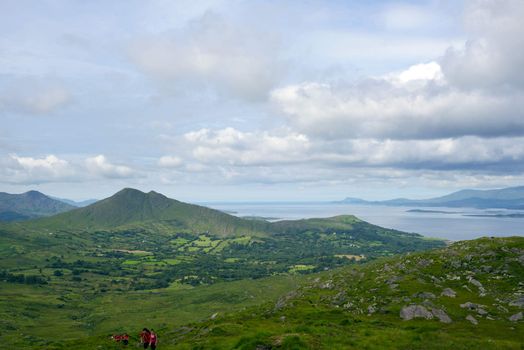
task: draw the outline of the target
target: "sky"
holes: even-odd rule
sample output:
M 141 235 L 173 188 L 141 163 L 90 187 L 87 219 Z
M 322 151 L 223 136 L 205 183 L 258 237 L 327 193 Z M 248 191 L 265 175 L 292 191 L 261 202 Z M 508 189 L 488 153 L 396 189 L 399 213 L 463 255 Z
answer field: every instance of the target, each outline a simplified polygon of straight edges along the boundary
M 383 199 L 397 197 L 426 198 L 465 188 L 485 189 L 524 185 L 524 16 L 523 0 L 359 1 L 126 0 L 119 1 L 1 0 L 0 5 L 0 191 L 18 193 L 33 189 L 55 196 L 78 200 L 106 197 L 125 187 L 154 190 L 184 201 L 211 201 L 334 200 L 352 197 Z

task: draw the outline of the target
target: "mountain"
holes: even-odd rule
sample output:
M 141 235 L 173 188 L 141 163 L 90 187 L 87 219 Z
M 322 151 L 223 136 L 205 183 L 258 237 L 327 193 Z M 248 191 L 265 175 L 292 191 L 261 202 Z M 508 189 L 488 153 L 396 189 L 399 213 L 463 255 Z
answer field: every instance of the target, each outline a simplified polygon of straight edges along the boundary
M 153 191 L 145 193 L 135 189 L 125 188 L 108 198 L 96 202 L 90 205 L 51 217 L 38 220 L 32 223 L 40 227 L 83 230 L 113 230 L 118 228 L 143 227 L 149 227 L 154 226 L 175 229 L 190 232 L 212 232 L 218 235 L 223 235 L 262 232 L 266 231 L 266 223 L 249 220 L 244 220 L 220 211 L 171 199 L 159 193 Z
M 415 206 L 426 207 L 430 206 L 437 207 L 470 207 L 482 209 L 491 208 L 520 209 L 524 209 L 524 186 L 507 188 L 490 190 L 462 190 L 443 196 L 434 198 L 419 200 L 415 200 L 400 198 L 382 201 L 368 201 L 357 198 L 349 197 L 340 202 L 350 204 L 379 205 L 396 206 Z
M 523 290 L 524 272 L 524 237 L 484 238 L 472 241 L 457 242 L 443 249 L 392 257 L 357 266 L 350 266 L 312 276 L 301 287 L 282 296 L 275 302 L 227 315 L 219 315 L 202 322 L 166 331 L 165 338 L 173 339 L 180 349 L 191 348 L 208 349 L 388 349 L 522 349 L 524 335 L 524 294 Z
M 20 194 L 12 194 L 1 192 L 0 195 L 0 221 L 20 221 L 44 216 L 48 216 L 74 209 L 75 207 L 52 198 L 37 191 L 30 191 Z
M 94 203 L 98 201 L 98 199 L 91 199 L 80 201 L 76 201 L 68 199 L 55 197 L 51 197 L 53 198 L 60 201 L 73 206 L 78 207 L 84 207 Z

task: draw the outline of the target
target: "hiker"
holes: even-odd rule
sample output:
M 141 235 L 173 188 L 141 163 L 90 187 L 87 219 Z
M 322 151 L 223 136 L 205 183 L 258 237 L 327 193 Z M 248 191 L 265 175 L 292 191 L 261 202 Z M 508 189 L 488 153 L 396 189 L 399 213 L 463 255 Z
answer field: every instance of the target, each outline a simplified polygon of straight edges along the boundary
M 122 339 L 122 343 L 127 346 L 129 342 L 129 335 L 126 333 L 124 333 L 121 338 Z
M 155 350 L 158 340 L 157 336 L 153 329 L 151 329 L 150 338 L 150 345 L 152 350 Z
M 124 345 L 128 345 L 129 341 L 129 335 L 126 333 L 122 334 L 116 334 L 111 337 L 114 341 L 118 342 L 122 342 Z
M 150 332 L 147 328 L 143 328 L 143 329 L 139 336 L 140 336 L 141 341 L 143 344 L 144 349 L 147 349 L 149 346 L 150 342 L 151 330 Z

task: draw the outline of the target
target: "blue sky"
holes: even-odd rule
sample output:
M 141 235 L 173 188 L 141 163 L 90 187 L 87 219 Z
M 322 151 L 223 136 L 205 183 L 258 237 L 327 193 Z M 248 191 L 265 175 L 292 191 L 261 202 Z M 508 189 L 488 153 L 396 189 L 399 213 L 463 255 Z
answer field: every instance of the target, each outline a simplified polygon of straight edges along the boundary
M 464 188 L 493 188 L 523 184 L 524 156 L 524 30 L 520 20 L 524 15 L 524 3 L 516 0 L 476 1 L 175 1 L 6 1 L 0 3 L 0 191 L 15 192 L 37 189 L 52 195 L 77 199 L 105 197 L 126 186 L 159 191 L 175 198 L 191 201 L 224 200 L 332 200 L 348 196 L 378 199 L 402 196 L 421 198 Z

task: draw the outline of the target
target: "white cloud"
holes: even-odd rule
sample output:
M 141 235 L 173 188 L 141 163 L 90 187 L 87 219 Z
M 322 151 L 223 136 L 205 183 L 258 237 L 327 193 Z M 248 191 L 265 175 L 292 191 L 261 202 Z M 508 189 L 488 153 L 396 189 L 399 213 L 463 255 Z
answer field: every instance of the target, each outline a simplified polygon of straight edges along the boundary
M 54 155 L 48 155 L 42 158 L 24 157 L 13 154 L 0 161 L 2 168 L 0 171 L 1 180 L 10 183 L 20 183 L 24 184 L 53 182 L 60 181 L 68 181 L 73 180 L 76 173 L 75 169 L 68 161 L 61 159 Z
M 477 89 L 481 88 L 496 89 L 506 86 L 520 89 L 524 88 L 524 72 L 522 68 L 524 64 L 524 36 L 522 22 L 524 15 L 524 2 L 520 0 L 497 0 L 493 1 L 477 0 L 467 1 L 465 12 L 465 21 L 466 27 L 471 37 L 463 47 L 457 48 L 450 48 L 441 59 L 441 63 L 444 74 L 451 83 L 462 88 Z
M 469 1 L 466 7 L 466 27 L 471 38 L 463 47 L 451 48 L 436 62 L 413 65 L 404 71 L 354 83 L 336 84 L 319 81 L 307 81 L 300 84 L 291 84 L 272 90 L 271 97 L 273 102 L 297 131 L 306 135 L 325 138 L 380 138 L 403 139 L 434 139 L 472 135 L 487 137 L 524 135 L 524 34 L 521 22 L 524 17 L 524 2 L 517 0 L 479 1 Z
M 492 136 L 499 136 L 524 133 L 524 93 L 517 91 L 504 94 L 488 94 L 481 91 L 465 91 L 437 84 L 432 80 L 426 80 L 422 85 L 417 84 L 415 90 L 409 83 L 405 86 L 394 84 L 384 78 L 364 82 L 356 86 L 343 87 L 322 83 L 311 82 L 283 87 L 273 91 L 271 97 L 274 103 L 284 114 L 292 125 L 305 134 L 326 138 L 411 138 L 418 139 L 452 137 L 467 135 Z
M 427 80 L 439 81 L 443 79 L 442 71 L 440 66 L 437 62 L 432 62 L 414 65 L 403 71 L 397 74 L 386 76 L 393 81 L 397 81 L 402 84 L 415 81 L 429 81 Z
M 216 164 L 241 165 L 256 165 L 286 163 L 294 163 L 303 160 L 310 146 L 309 139 L 305 136 L 297 133 L 284 131 L 282 132 L 271 133 L 266 131 L 254 132 L 244 132 L 231 128 L 217 130 L 201 129 L 197 131 L 186 133 L 184 136 L 192 150 L 192 156 L 200 162 Z
M 175 168 L 179 167 L 183 164 L 183 160 L 179 157 L 175 156 L 162 156 L 159 160 L 158 162 L 159 166 L 169 168 Z
M 241 27 L 213 12 L 206 12 L 202 17 L 189 23 L 184 29 L 167 32 L 163 34 L 144 38 L 135 42 L 130 51 L 132 59 L 142 70 L 158 79 L 173 84 L 193 86 L 195 90 L 210 88 L 220 93 L 225 92 L 244 99 L 253 100 L 265 99 L 269 90 L 273 87 L 279 76 L 280 68 L 282 64 L 278 58 L 278 40 L 267 32 L 258 32 L 251 27 Z
M 13 77 L 9 76 L 0 83 L 0 108 L 12 112 L 32 114 L 47 114 L 56 111 L 69 103 L 72 99 L 71 93 L 61 83 L 57 82 L 52 79 L 21 77 Z
M 110 163 L 104 155 L 98 155 L 98 156 L 87 158 L 85 161 L 85 165 L 88 171 L 93 175 L 108 178 L 126 178 L 135 176 L 137 174 L 132 169 L 126 166 L 121 165 L 117 165 Z
M 311 139 L 304 135 L 288 130 L 245 132 L 230 128 L 216 130 L 202 129 L 185 134 L 186 143 L 182 146 L 187 152 L 186 158 L 207 166 L 207 170 L 218 169 L 224 174 L 223 168 L 228 167 L 230 173 L 234 174 L 236 170 L 246 167 L 268 167 L 272 169 L 286 167 L 293 171 L 305 167 L 333 169 L 367 167 L 383 167 L 403 169 L 456 170 L 472 169 L 511 172 L 524 170 L 524 137 L 481 138 L 472 136 L 423 140 L 398 140 L 373 138 L 341 139 Z
M 430 11 L 430 9 L 418 6 L 403 4 L 396 4 L 387 6 L 380 16 L 386 28 L 393 30 L 412 30 L 427 26 L 436 20 L 434 15 Z

